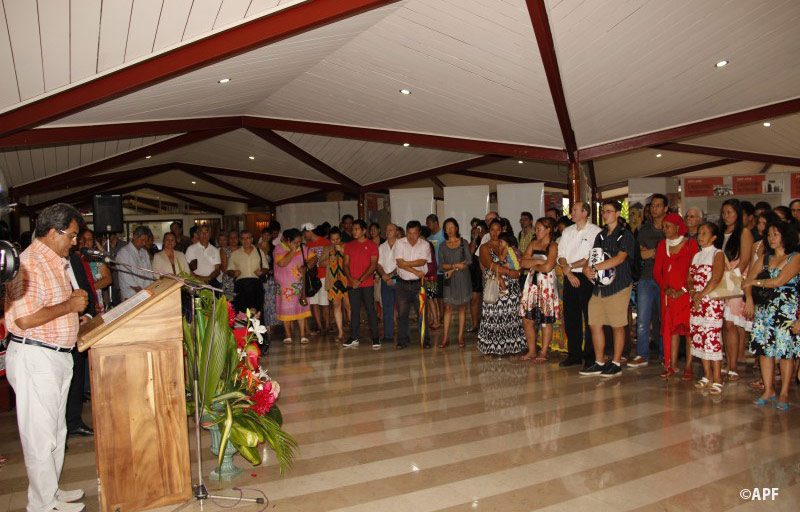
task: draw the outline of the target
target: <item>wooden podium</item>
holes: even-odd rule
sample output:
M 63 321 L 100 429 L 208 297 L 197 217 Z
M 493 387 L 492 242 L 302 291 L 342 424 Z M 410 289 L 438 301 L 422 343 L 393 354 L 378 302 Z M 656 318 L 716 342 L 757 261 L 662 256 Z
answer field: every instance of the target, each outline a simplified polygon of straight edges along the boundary
M 78 343 L 79 351 L 89 350 L 96 459 L 99 482 L 100 510 L 106 512 L 129 512 L 184 502 L 192 497 L 183 356 L 180 283 L 169 280 L 160 280 L 147 287 L 148 298 L 133 307 L 130 299 L 111 312 L 114 316 L 96 317 L 81 328 Z

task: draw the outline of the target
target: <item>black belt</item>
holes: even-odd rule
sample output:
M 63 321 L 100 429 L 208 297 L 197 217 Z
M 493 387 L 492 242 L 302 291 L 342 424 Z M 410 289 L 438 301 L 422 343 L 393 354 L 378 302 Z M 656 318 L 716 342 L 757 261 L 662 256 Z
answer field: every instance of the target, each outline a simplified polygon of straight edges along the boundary
M 37 346 L 57 351 L 58 352 L 71 352 L 72 348 L 65 347 L 48 344 L 44 342 L 29 338 L 23 338 L 9 332 L 8 340 L 16 342 L 26 345 Z
M 398 280 L 404 282 L 408 283 L 412 283 L 421 281 L 421 279 L 417 278 L 419 279 L 408 280 L 397 277 Z

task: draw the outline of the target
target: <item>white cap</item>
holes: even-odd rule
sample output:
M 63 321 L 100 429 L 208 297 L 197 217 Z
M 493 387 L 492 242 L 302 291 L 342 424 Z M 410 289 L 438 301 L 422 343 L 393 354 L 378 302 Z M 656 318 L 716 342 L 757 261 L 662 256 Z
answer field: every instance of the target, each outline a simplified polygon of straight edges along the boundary
M 314 224 L 308 222 L 301 225 L 301 231 L 311 231 L 315 229 L 315 228 Z

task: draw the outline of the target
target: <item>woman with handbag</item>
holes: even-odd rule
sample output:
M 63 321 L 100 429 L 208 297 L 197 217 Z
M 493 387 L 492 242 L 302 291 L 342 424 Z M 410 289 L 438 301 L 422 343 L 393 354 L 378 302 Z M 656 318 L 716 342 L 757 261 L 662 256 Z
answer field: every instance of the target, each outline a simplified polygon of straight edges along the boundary
M 689 340 L 691 344 L 691 356 L 701 359 L 705 375 L 695 383 L 695 388 L 702 389 L 710 386 L 710 395 L 721 395 L 723 388 L 721 371 L 722 359 L 722 332 L 724 305 L 724 300 L 712 298 L 710 294 L 715 290 L 721 281 L 725 270 L 725 260 L 721 249 L 721 240 L 719 226 L 706 222 L 697 229 L 697 241 L 701 249 L 693 257 L 687 281 L 691 303 Z
M 443 338 L 440 347 L 445 348 L 448 343 L 448 337 L 453 308 L 458 308 L 458 345 L 463 348 L 465 344 L 463 336 L 466 319 L 466 309 L 472 298 L 472 285 L 469 267 L 472 260 L 469 249 L 469 245 L 460 235 L 458 222 L 453 218 L 447 218 L 442 225 L 447 238 L 439 250 L 439 266 L 444 272 L 443 300 L 445 307 L 443 318 L 444 327 Z
M 723 234 L 723 240 L 722 249 L 728 261 L 727 267 L 731 270 L 738 269 L 742 276 L 748 275 L 753 239 L 751 231 L 743 225 L 742 211 L 739 199 L 732 198 L 725 201 L 722 206 L 720 214 L 719 226 Z M 752 327 L 752 323 L 744 314 L 744 301 L 741 297 L 727 299 L 724 313 L 723 336 L 724 345 L 727 357 L 727 377 L 729 381 L 739 381 L 738 368 L 737 364 L 740 354 L 745 349 L 748 333 Z
M 791 329 L 797 317 L 800 258 L 797 253 L 798 245 L 798 233 L 791 224 L 782 222 L 768 226 L 767 232 L 767 245 L 761 265 L 753 265 L 743 286 L 746 299 L 744 313 L 754 318 L 751 347 L 759 358 L 761 374 L 764 385 L 763 394 L 753 402 L 757 405 L 767 405 L 774 401 L 778 410 L 787 411 L 789 389 L 794 373 L 794 359 L 800 356 L 800 337 Z M 777 359 L 782 377 L 780 394 L 774 388 L 774 368 Z
M 551 218 L 545 217 L 537 220 L 534 228 L 536 237 L 528 245 L 521 261 L 522 267 L 530 270 L 525 282 L 520 303 L 520 312 L 528 346 L 528 353 L 519 359 L 524 360 L 533 359 L 535 364 L 547 363 L 550 345 L 552 341 L 554 324 L 560 315 L 560 307 L 555 269 L 557 265 L 558 245 L 553 239 L 554 223 Z M 540 325 L 542 330 L 541 350 L 537 353 L 537 332 Z
M 520 270 L 512 270 L 505 263 L 507 255 L 501 248 L 499 236 L 502 231 L 502 223 L 494 218 L 489 227 L 490 240 L 481 246 L 479 252 L 480 263 L 485 267 L 484 300 L 481 320 L 478 335 L 478 350 L 487 356 L 496 355 L 517 354 L 528 348 L 522 324 L 522 320 L 518 313 L 520 297 L 520 287 L 519 282 Z M 507 293 L 500 294 L 498 279 L 506 281 Z
M 287 337 L 282 342 L 287 345 L 292 343 L 292 322 L 297 321 L 302 344 L 307 344 L 310 340 L 305 337 L 305 321 L 312 315 L 308 304 L 302 304 L 301 299 L 304 294 L 304 277 L 305 273 L 304 258 L 308 257 L 308 250 L 301 245 L 302 237 L 300 231 L 294 228 L 283 231 L 283 239 L 279 245 L 275 246 L 273 254 L 275 262 L 274 272 L 276 281 L 280 287 L 277 299 L 277 318 L 283 322 Z
M 687 229 L 681 216 L 675 213 L 669 213 L 663 218 L 662 227 L 665 237 L 656 247 L 653 277 L 661 290 L 661 327 L 666 371 L 660 375 L 664 379 L 678 373 L 677 367 L 680 336 L 689 334 L 690 300 L 689 289 L 686 285 L 692 260 L 698 249 L 697 242 L 693 239 L 686 237 Z M 681 380 L 693 380 L 691 365 L 691 350 L 688 346 L 686 364 Z

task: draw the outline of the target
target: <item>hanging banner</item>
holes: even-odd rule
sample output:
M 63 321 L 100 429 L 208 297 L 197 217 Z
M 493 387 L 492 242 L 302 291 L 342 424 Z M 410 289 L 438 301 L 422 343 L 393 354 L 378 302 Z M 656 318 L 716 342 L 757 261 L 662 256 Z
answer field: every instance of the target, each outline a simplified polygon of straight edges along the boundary
M 791 175 L 790 181 L 791 183 L 790 189 L 791 191 L 791 197 L 796 198 L 800 197 L 800 173 L 795 173 Z
M 707 178 L 685 178 L 685 190 L 684 195 L 687 197 L 709 197 L 717 195 L 728 195 L 716 192 L 723 186 L 723 177 L 709 177 Z
M 762 174 L 763 175 L 735 176 L 732 177 L 733 189 L 733 195 L 752 195 L 761 194 L 764 192 L 763 188 L 766 176 Z

